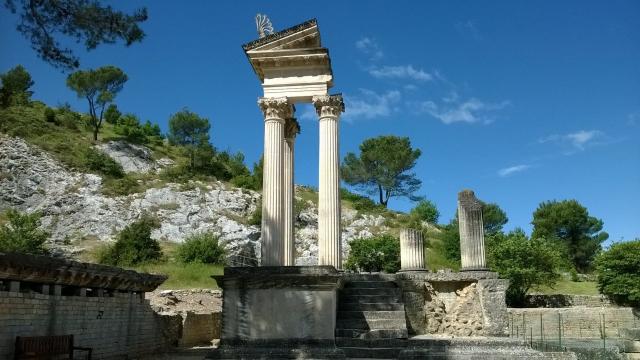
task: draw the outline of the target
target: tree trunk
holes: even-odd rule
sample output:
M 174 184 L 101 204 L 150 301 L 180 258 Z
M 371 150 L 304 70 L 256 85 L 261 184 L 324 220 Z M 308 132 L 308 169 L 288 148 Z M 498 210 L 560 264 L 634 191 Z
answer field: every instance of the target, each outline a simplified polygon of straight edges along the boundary
M 383 190 L 381 185 L 379 184 L 378 183 L 379 195 L 379 202 L 382 206 L 383 204 L 386 208 L 386 205 L 383 196 Z
M 94 127 L 93 132 L 93 140 L 96 141 L 98 140 L 98 135 L 99 129 L 98 127 Z

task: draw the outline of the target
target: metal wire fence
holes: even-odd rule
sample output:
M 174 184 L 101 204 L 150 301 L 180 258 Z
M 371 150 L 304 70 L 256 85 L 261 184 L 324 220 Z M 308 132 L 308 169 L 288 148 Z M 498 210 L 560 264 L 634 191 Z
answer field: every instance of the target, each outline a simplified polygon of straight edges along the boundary
M 509 336 L 523 339 L 534 349 L 547 352 L 557 352 L 581 350 L 601 353 L 597 358 L 609 358 L 602 354 L 624 352 L 624 343 L 620 338 L 620 330 L 626 328 L 635 328 L 640 326 L 640 318 L 628 308 L 611 308 L 604 310 L 597 308 L 581 308 L 568 311 L 560 310 L 554 312 L 547 309 L 530 309 L 511 312 L 509 316 Z

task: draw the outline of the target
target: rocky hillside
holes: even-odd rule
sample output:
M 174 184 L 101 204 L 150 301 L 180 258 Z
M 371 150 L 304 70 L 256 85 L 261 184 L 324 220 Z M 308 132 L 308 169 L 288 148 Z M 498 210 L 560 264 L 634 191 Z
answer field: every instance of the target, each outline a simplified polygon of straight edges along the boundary
M 235 188 L 221 182 L 191 181 L 185 184 L 159 182 L 154 186 L 147 186 L 143 191 L 125 196 L 105 196 L 101 190 L 103 178 L 98 175 L 78 172 L 67 167 L 48 153 L 20 138 L 0 134 L 0 209 L 17 208 L 23 211 L 40 211 L 42 215 L 42 226 L 51 233 L 51 245 L 60 254 L 77 255 L 101 242 L 112 240 L 118 232 L 143 214 L 149 214 L 158 218 L 161 225 L 151 236 L 161 241 L 180 242 L 192 233 L 209 230 L 216 232 L 231 255 L 260 256 L 260 227 L 249 223 L 251 216 L 260 202 L 260 193 L 251 190 Z M 299 196 L 300 188 L 297 188 L 297 205 L 296 232 L 296 248 L 298 256 L 297 264 L 315 264 L 317 260 L 317 208 L 314 202 Z M 132 145 L 121 142 L 108 142 L 97 146 L 99 150 L 104 152 L 120 163 L 127 172 L 141 172 L 152 173 L 165 166 L 171 166 L 170 158 L 154 160 L 149 149 L 140 145 Z M 344 252 L 348 252 L 350 241 L 355 238 L 370 235 L 375 232 L 388 230 L 383 215 L 361 214 L 345 206 L 342 212 Z

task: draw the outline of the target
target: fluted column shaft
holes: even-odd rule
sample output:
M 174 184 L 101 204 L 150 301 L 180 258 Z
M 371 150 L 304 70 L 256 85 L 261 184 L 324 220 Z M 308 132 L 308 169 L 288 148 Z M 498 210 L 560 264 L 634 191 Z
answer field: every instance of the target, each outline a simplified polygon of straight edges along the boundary
M 339 152 L 339 115 L 345 110 L 341 94 L 331 96 L 316 96 L 312 98 L 319 117 L 319 193 L 318 218 L 319 265 L 331 265 L 338 269 L 342 269 L 341 248 L 341 225 L 340 182 L 339 167 L 340 163 Z
M 283 164 L 284 160 L 284 135 L 285 119 L 291 116 L 292 111 L 291 106 L 286 98 L 261 98 L 258 103 L 264 115 L 265 132 L 264 145 L 263 189 L 262 206 L 262 222 L 261 231 L 262 235 L 261 266 L 282 266 L 284 262 L 284 194 L 283 190 L 284 180 Z
M 482 215 L 482 203 L 476 199 L 472 190 L 464 190 L 458 194 L 458 216 L 460 240 L 460 246 L 462 271 L 481 270 L 486 270 L 486 264 L 484 242 L 484 231 Z
M 401 271 L 422 271 L 426 270 L 424 252 L 424 244 L 422 232 L 414 229 L 403 229 L 400 233 L 401 265 Z
M 294 182 L 294 145 L 296 136 L 300 130 L 299 125 L 295 118 L 286 119 L 285 126 L 284 151 L 284 266 L 295 266 L 295 223 L 294 200 L 295 193 Z

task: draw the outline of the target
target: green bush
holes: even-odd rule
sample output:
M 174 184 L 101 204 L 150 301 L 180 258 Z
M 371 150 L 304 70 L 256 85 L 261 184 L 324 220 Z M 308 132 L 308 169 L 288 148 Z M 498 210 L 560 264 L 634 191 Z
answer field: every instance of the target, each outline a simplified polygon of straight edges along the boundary
M 347 270 L 363 272 L 376 272 L 383 271 L 389 273 L 396 273 L 400 268 L 400 244 L 398 238 L 385 234 L 376 237 L 355 239 L 350 244 L 350 252 L 345 264 Z
M 121 231 L 118 235 L 117 241 L 113 244 L 102 249 L 98 254 L 98 262 L 102 264 L 121 266 L 134 266 L 140 264 L 156 261 L 162 259 L 162 252 L 158 241 L 151 238 L 151 232 L 154 228 L 159 226 L 157 220 L 144 216 L 139 220 L 130 224 Z
M 248 223 L 250 225 L 261 226 L 262 220 L 262 206 L 261 202 L 259 202 L 256 207 L 256 208 L 251 214 L 249 218 Z
M 519 228 L 507 234 L 497 233 L 486 239 L 488 254 L 489 267 L 500 274 L 501 278 L 510 279 L 510 284 L 506 294 L 507 304 L 511 306 L 522 306 L 525 296 L 529 290 L 542 286 L 552 287 L 560 277 L 560 268 L 567 265 L 561 256 L 562 252 L 554 243 L 539 239 L 528 239 L 525 233 Z
M 125 175 L 121 178 L 107 178 L 103 183 L 102 191 L 104 195 L 113 196 L 121 196 L 136 193 L 140 191 L 140 185 L 136 179 L 128 175 Z
M 189 236 L 178 248 L 176 256 L 182 263 L 191 263 L 195 262 L 211 264 L 224 264 L 225 260 L 225 248 L 219 244 L 218 237 L 211 232 L 204 232 Z
M 47 122 L 56 124 L 58 123 L 56 117 L 56 112 L 52 109 L 48 107 L 47 107 L 44 112 L 44 120 Z
M 122 178 L 124 175 L 124 171 L 121 165 L 119 164 L 109 156 L 102 152 L 92 148 L 88 148 L 85 154 L 85 164 L 88 169 L 96 171 L 104 175 L 116 178 Z
M 419 201 L 417 205 L 410 211 L 410 215 L 414 218 L 420 221 L 425 221 L 431 224 L 436 224 L 440 215 L 438 210 L 434 203 L 428 200 L 424 199 Z
M 350 202 L 355 210 L 363 212 L 369 212 L 384 211 L 386 208 L 382 205 L 378 204 L 372 200 L 368 197 L 357 194 L 341 187 L 340 192 L 341 199 Z
M 45 244 L 49 234 L 39 228 L 41 215 L 36 212 L 29 214 L 25 213 L 23 214 L 14 209 L 8 209 L 4 215 L 8 221 L 0 229 L 0 252 L 13 252 L 31 254 L 45 254 L 48 252 Z
M 635 306 L 640 306 L 640 239 L 636 239 L 631 241 L 613 244 L 609 249 L 601 253 L 596 259 L 595 263 L 598 276 L 598 287 L 600 292 L 608 296 L 615 301 L 621 304 Z

